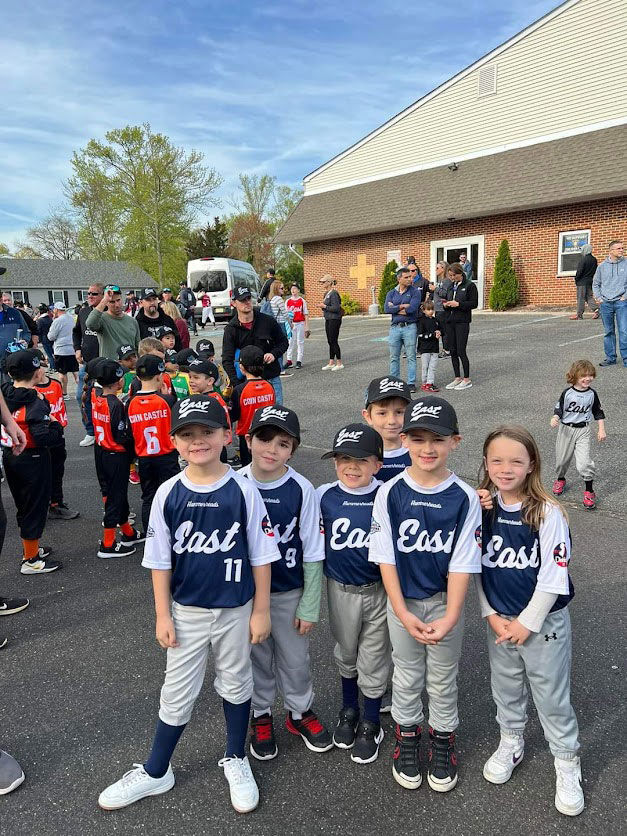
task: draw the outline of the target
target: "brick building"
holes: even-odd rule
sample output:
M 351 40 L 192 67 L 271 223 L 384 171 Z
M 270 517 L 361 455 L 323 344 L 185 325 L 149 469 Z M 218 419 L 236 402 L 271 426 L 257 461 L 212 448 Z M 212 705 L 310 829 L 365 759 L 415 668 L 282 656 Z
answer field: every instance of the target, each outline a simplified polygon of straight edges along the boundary
M 318 278 L 329 272 L 338 280 L 338 288 L 357 299 L 365 310 L 387 262 L 414 255 L 424 275 L 434 277 L 436 260 L 455 261 L 463 251 L 472 261 L 481 306 L 487 305 L 497 250 L 504 237 L 509 241 L 524 304 L 570 305 L 575 303 L 574 275 L 582 245 L 589 243 L 601 261 L 611 237 L 627 237 L 627 97 L 627 21 L 623 0 L 569 0 L 305 177 L 304 196 L 276 238 L 279 243 L 303 243 L 306 293 L 313 306 L 320 300 Z

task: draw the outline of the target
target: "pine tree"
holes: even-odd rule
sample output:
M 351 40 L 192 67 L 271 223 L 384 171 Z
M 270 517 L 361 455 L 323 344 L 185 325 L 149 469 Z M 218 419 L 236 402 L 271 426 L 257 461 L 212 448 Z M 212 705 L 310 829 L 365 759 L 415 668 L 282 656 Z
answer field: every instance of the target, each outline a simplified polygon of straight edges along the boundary
M 384 306 L 387 293 L 395 287 L 398 283 L 396 277 L 396 273 L 398 266 L 396 261 L 392 260 L 385 265 L 379 290 L 378 301 L 380 313 L 384 313 Z
M 215 216 L 213 226 L 209 222 L 205 227 L 194 230 L 190 233 L 185 248 L 188 260 L 205 257 L 228 257 L 228 229 L 226 224 Z
M 512 260 L 508 240 L 504 239 L 500 244 L 494 268 L 493 284 L 489 295 L 489 305 L 492 310 L 499 311 L 515 306 L 519 300 L 519 287 Z

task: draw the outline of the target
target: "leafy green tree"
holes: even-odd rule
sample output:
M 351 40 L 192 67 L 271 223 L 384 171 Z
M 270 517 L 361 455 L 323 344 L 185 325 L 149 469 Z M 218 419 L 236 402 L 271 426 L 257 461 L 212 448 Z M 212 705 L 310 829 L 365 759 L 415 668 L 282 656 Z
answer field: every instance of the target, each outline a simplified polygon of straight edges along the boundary
M 186 255 L 188 260 L 211 256 L 220 257 L 229 257 L 228 242 L 228 227 L 219 217 L 215 217 L 213 224 L 207 223 L 206 227 L 193 230 L 190 234 L 185 246 Z
M 292 284 L 296 284 L 300 288 L 301 292 L 304 290 L 304 266 L 302 261 L 295 257 L 292 261 L 280 268 L 279 275 L 283 282 L 287 292 L 289 293 Z
M 127 216 L 114 180 L 106 175 L 99 164 L 84 154 L 75 154 L 72 161 L 73 173 L 65 185 L 65 192 L 72 205 L 78 224 L 78 247 L 83 258 L 96 260 L 120 260 L 124 249 Z
M 386 264 L 383 273 L 378 296 L 378 301 L 380 313 L 384 313 L 384 306 L 387 293 L 395 287 L 398 283 L 396 277 L 396 271 L 398 268 L 397 262 L 394 259 Z
M 490 292 L 489 303 L 491 309 L 499 311 L 515 306 L 519 300 L 519 287 L 511 256 L 510 247 L 506 238 L 500 244 L 494 268 L 493 284 Z
M 8 256 L 10 255 L 10 251 L 9 246 L 3 243 L 0 243 L 0 257 L 3 256 Z

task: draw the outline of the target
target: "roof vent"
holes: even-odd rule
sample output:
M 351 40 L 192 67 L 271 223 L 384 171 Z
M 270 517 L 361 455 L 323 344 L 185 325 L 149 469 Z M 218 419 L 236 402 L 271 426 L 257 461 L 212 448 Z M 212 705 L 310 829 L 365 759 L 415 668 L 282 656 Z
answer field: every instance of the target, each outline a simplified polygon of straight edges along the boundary
M 497 64 L 493 64 L 480 68 L 478 76 L 478 97 L 481 97 L 494 94 L 496 93 L 497 75 Z

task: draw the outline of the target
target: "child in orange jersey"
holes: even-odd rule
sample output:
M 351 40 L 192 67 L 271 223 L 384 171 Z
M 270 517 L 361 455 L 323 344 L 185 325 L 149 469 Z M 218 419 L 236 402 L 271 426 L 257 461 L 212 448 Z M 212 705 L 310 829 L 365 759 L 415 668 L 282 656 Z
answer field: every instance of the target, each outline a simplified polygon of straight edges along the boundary
M 245 382 L 238 385 L 234 388 L 231 404 L 231 420 L 237 423 L 236 433 L 239 438 L 240 458 L 243 467 L 252 461 L 251 454 L 246 439 L 255 411 L 260 407 L 271 405 L 275 403 L 276 399 L 274 387 L 263 378 L 264 362 L 263 352 L 255 346 L 246 346 L 240 351 L 239 365 L 246 378 Z

